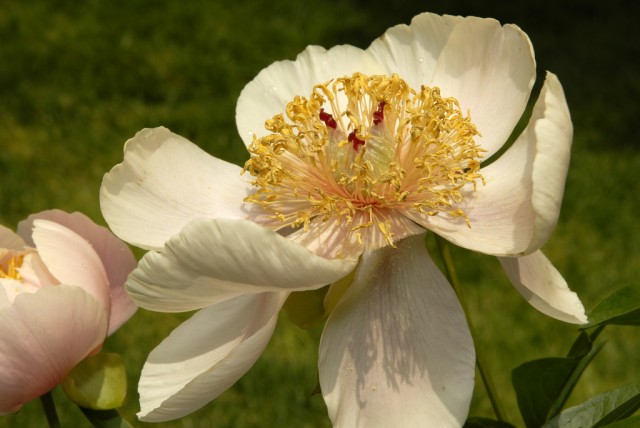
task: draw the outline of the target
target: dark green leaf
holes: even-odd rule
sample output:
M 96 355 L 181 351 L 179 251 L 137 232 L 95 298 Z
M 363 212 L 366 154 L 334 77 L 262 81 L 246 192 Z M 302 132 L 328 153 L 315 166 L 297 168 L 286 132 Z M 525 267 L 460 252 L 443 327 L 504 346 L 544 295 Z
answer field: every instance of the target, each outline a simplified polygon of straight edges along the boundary
M 515 428 L 514 426 L 508 423 L 503 421 L 499 421 L 487 418 L 477 417 L 471 417 L 464 424 L 463 428 Z
M 547 358 L 526 362 L 512 371 L 512 382 L 516 391 L 517 401 L 523 418 L 527 427 L 539 427 L 545 422 L 559 413 L 585 369 L 602 347 L 593 347 L 593 341 L 600 332 L 601 328 L 589 335 L 584 332 L 580 333 L 573 345 L 566 358 Z
M 524 363 L 512 370 L 512 382 L 516 393 L 518 405 L 524 421 L 528 428 L 538 428 L 546 422 L 551 408 L 580 362 L 580 358 L 545 358 Z
M 589 323 L 582 328 L 588 328 L 600 325 L 612 324 L 623 325 L 640 325 L 640 287 L 636 286 L 631 286 L 617 290 L 606 298 L 592 310 L 589 316 Z
M 544 425 L 543 428 L 568 428 L 603 427 L 632 415 L 640 406 L 640 383 L 634 383 L 596 396 L 584 403 L 568 409 L 564 411 Z
M 83 407 L 79 407 L 83 413 L 95 428 L 133 428 L 131 424 L 127 421 L 114 409 L 108 410 L 94 410 Z
M 635 416 L 620 421 L 614 422 L 614 423 L 603 426 L 603 428 L 635 428 L 640 427 L 640 416 Z

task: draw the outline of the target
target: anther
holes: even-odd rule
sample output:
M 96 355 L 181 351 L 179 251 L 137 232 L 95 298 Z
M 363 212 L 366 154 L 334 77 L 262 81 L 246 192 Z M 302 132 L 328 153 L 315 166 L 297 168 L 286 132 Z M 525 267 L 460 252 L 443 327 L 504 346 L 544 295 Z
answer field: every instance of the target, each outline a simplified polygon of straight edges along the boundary
M 337 127 L 337 123 L 331 114 L 324 111 L 324 109 L 320 109 L 319 116 L 320 120 L 324 122 L 326 126 L 336 130 Z
M 358 138 L 355 131 L 352 131 L 348 136 L 348 141 L 351 142 L 355 151 L 358 151 L 360 146 L 365 144 L 365 141 Z

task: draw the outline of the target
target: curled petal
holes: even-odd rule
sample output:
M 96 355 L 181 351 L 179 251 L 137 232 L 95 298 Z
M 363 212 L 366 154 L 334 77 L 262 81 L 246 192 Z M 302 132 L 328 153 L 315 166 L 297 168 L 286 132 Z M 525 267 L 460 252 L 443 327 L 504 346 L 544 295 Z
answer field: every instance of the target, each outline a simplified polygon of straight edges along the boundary
M 48 210 L 30 216 L 18 224 L 18 233 L 30 239 L 33 227 L 33 222 L 38 219 L 45 219 L 59 224 L 69 229 L 88 241 L 99 257 L 103 265 L 108 278 L 111 304 L 111 312 L 109 320 L 109 335 L 117 329 L 135 313 L 137 307 L 124 290 L 124 283 L 129 273 L 136 267 L 137 263 L 131 251 L 126 244 L 117 238 L 106 228 L 96 224 L 83 214 L 78 212 L 69 213 L 59 210 Z
M 588 321 L 584 308 L 576 293 L 570 290 L 565 280 L 540 250 L 526 256 L 509 258 L 499 258 L 502 265 L 510 280 L 518 292 L 534 307 L 544 314 L 568 323 L 583 324 Z
M 387 427 L 392 426 L 423 427 L 461 427 L 467 416 L 474 383 L 475 359 L 473 343 L 462 309 L 452 288 L 431 260 L 424 247 L 424 235 L 417 235 L 398 242 L 398 249 L 386 248 L 364 254 L 351 285 L 330 316 L 321 340 L 319 355 L 320 384 L 331 419 L 336 427 Z
M 139 385 L 141 411 L 137 414 L 142 421 L 157 422 L 179 418 L 200 408 L 221 394 L 250 369 L 266 347 L 275 327 L 279 311 L 288 293 L 262 293 L 237 297 L 199 311 L 190 319 L 174 330 L 149 356 L 143 368 Z
M 202 217 L 237 218 L 247 218 L 243 200 L 251 190 L 250 179 L 240 175 L 241 168 L 211 156 L 192 143 L 165 128 L 143 129 L 125 144 L 124 161 L 104 176 L 100 193 L 100 201 L 102 212 L 107 222 L 116 235 L 127 242 L 145 249 L 160 249 L 169 238 L 177 233 L 191 220 Z
M 519 138 L 533 141 L 535 145 L 535 157 L 532 174 L 533 186 L 533 195 L 532 200 L 535 213 L 535 231 L 526 253 L 532 252 L 540 248 L 548 239 L 558 221 L 570 157 L 570 149 L 572 144 L 573 128 L 568 108 L 562 87 L 558 79 L 554 74 L 547 72 L 546 78 L 539 97 L 536 103 L 529 123 L 527 127 Z
M 336 281 L 349 273 L 355 267 L 356 261 L 323 258 L 312 253 L 304 247 L 274 232 L 249 221 L 213 219 L 198 219 L 188 224 L 180 233 L 170 240 L 162 252 L 148 252 L 128 280 L 126 287 L 135 302 L 146 309 L 168 312 L 185 311 L 199 309 L 244 293 L 257 293 L 267 291 L 296 291 L 318 288 Z
M 37 292 L 19 294 L 13 304 L 0 309 L 0 366 L 0 414 L 10 413 L 17 410 L 21 405 L 47 392 L 57 385 L 76 364 L 102 344 L 107 327 L 107 316 L 102 305 L 80 287 L 62 285 L 40 288 Z

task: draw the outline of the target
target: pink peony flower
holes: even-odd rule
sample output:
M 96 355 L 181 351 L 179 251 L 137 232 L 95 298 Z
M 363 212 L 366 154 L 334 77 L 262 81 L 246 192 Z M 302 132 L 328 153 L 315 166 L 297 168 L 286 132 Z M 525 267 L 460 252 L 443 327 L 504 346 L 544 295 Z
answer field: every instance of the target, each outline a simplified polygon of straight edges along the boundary
M 137 308 L 122 288 L 128 274 L 136 267 L 136 261 L 128 247 L 105 228 L 95 224 L 83 214 L 51 210 L 32 215 L 18 224 L 18 234 L 0 225 L 0 380 L 0 415 L 15 412 L 25 403 L 49 391 L 57 385 L 77 363 L 101 348 L 103 341 L 133 315 Z

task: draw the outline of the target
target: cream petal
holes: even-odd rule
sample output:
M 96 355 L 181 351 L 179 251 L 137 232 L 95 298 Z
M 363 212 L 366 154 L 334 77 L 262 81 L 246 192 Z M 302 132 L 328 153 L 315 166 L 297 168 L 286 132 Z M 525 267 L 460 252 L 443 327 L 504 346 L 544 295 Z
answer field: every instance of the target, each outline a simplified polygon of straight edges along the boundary
M 0 249 L 21 250 L 24 248 L 25 244 L 24 240 L 17 234 L 10 229 L 1 225 L 0 226 Z
M 499 258 L 502 265 L 510 280 L 518 292 L 534 307 L 544 314 L 568 323 L 583 324 L 588 321 L 584 308 L 576 293 L 570 290 L 565 280 L 541 251 L 537 251 L 526 256 L 509 258 Z
M 207 308 L 200 311 L 173 331 L 149 356 L 142 370 L 139 386 L 141 411 L 137 414 L 142 421 L 157 422 L 179 418 L 200 408 L 224 392 L 251 368 L 263 351 L 274 330 L 280 309 L 289 293 L 263 293 L 250 295 L 243 295 Z
M 111 334 L 132 316 L 135 312 L 137 307 L 124 290 L 124 283 L 129 273 L 136 267 L 137 263 L 131 251 L 126 244 L 117 238 L 107 229 L 94 223 L 91 219 L 79 212 L 69 213 L 59 210 L 48 210 L 30 216 L 18 224 L 18 232 L 23 236 L 30 238 L 34 220 L 39 219 L 49 220 L 66 227 L 88 241 L 99 257 L 103 265 L 108 278 L 111 303 L 111 312 L 109 320 L 109 334 Z
M 246 218 L 248 214 L 244 207 L 244 199 L 251 191 L 250 176 L 241 174 L 241 168 L 211 156 L 192 143 L 165 128 L 144 129 L 126 143 L 124 161 L 104 176 L 100 193 L 100 201 L 102 212 L 107 222 L 116 235 L 127 242 L 145 249 L 160 249 L 169 238 L 177 233 L 191 220 L 202 217 L 235 218 Z
M 107 316 L 101 304 L 79 287 L 63 285 L 40 288 L 36 293 L 25 293 L 18 296 L 13 304 L 0 309 L 0 371 L 0 415 L 16 411 L 21 405 L 47 392 L 57 385 L 75 365 L 101 344 L 104 339 L 107 328 Z
M 319 355 L 320 384 L 330 417 L 336 427 L 380 427 L 415 426 L 460 427 L 466 419 L 474 385 L 475 357 L 472 339 L 461 307 L 451 286 L 431 260 L 425 248 L 424 235 L 417 235 L 398 242 L 398 249 L 386 248 L 364 254 L 351 285 L 330 316 L 321 340 Z
M 32 238 L 36 246 L 39 255 L 49 272 L 61 283 L 80 287 L 86 291 L 102 304 L 105 311 L 110 314 L 111 306 L 108 278 L 100 258 L 88 241 L 73 231 L 57 223 L 42 219 L 36 219 L 33 223 L 33 229 Z
M 367 50 L 383 65 L 386 74 L 398 73 L 413 89 L 418 89 L 423 85 L 433 80 L 433 76 L 440 55 L 450 36 L 453 29 L 465 19 L 459 16 L 439 15 L 428 13 L 423 13 L 412 18 L 411 25 L 401 24 L 390 28 L 380 37 L 373 42 Z
M 511 255 L 523 253 L 531 241 L 534 231 L 535 214 L 531 205 L 532 185 L 531 177 L 535 146 L 524 140 L 519 140 L 497 160 L 479 171 L 484 177 L 485 185 L 478 183 L 476 192 L 471 185 L 462 190 L 463 200 L 457 207 L 464 211 L 470 221 L 468 225 L 463 217 L 453 217 L 443 213 L 433 216 L 407 211 L 405 215 L 457 245 L 476 251 L 494 255 Z
M 527 35 L 515 25 L 500 26 L 496 20 L 469 17 L 459 21 L 450 34 L 446 44 L 441 51 L 432 80 L 426 85 L 439 87 L 443 96 L 455 97 L 459 102 L 462 110 L 470 113 L 471 121 L 475 124 L 481 135 L 476 141 L 486 151 L 487 158 L 500 149 L 512 132 L 525 109 L 536 76 L 533 49 Z
M 536 103 L 528 126 L 520 137 L 535 142 L 535 157 L 532 174 L 533 186 L 533 208 L 535 212 L 535 228 L 532 240 L 526 252 L 529 253 L 539 249 L 548 239 L 555 227 L 559 216 L 569 164 L 573 133 L 573 128 L 569 111 L 561 84 L 554 74 L 547 72 L 545 81 L 538 99 Z
M 295 96 L 302 96 L 309 97 L 315 85 L 324 83 L 334 78 L 352 74 L 357 71 L 367 74 L 382 74 L 382 67 L 366 52 L 353 46 L 343 45 L 334 47 L 328 50 L 318 46 L 310 46 L 297 56 L 295 61 L 278 61 L 265 68 L 250 82 L 243 89 L 238 100 L 236 111 L 236 122 L 240 136 L 246 145 L 250 144 L 254 135 L 259 138 L 269 133 L 264 126 L 265 121 L 280 113 L 284 113 L 287 103 L 293 100 Z
M 138 267 L 130 276 L 126 286 L 131 296 L 138 305 L 147 309 L 166 312 L 188 311 L 204 307 L 244 293 L 257 293 L 267 291 L 296 291 L 318 288 L 338 280 L 354 269 L 356 262 L 342 259 L 328 259 L 315 255 L 302 246 L 274 232 L 248 221 L 216 219 L 198 219 L 190 223 L 177 235 L 168 242 L 163 252 L 151 252 L 144 256 Z
M 453 218 L 441 215 L 431 217 L 408 212 L 407 216 L 456 244 L 474 250 L 490 254 L 510 256 L 527 254 L 538 249 L 548 238 L 557 223 L 569 161 L 572 132 L 572 126 L 562 88 L 555 75 L 548 73 L 541 94 L 536 102 L 531 118 L 526 128 L 510 148 L 494 162 L 480 171 L 487 185 L 478 185 L 476 193 L 469 186 L 463 194 L 463 201 L 459 206 L 468 216 L 471 227 L 461 218 Z

